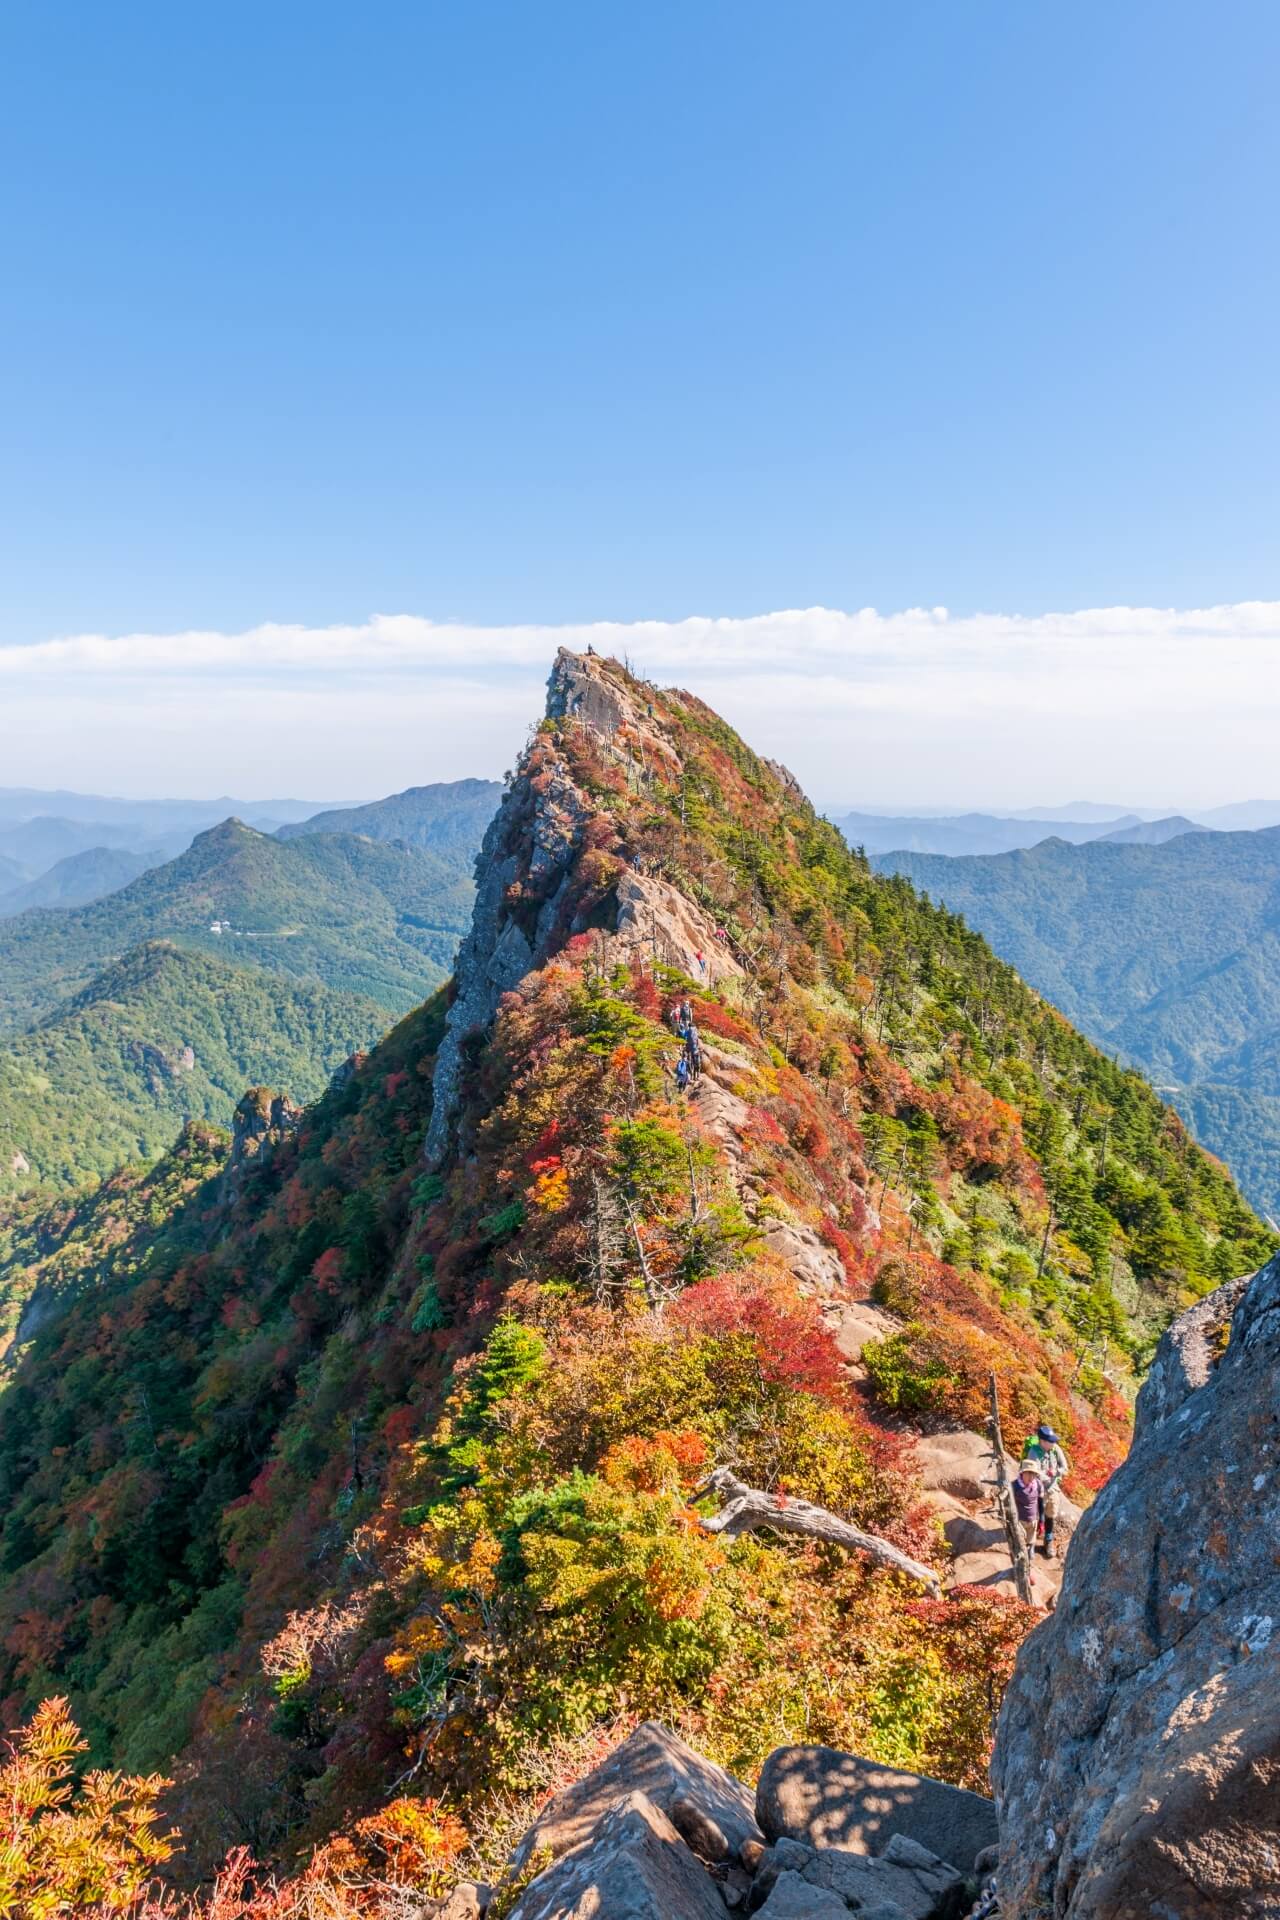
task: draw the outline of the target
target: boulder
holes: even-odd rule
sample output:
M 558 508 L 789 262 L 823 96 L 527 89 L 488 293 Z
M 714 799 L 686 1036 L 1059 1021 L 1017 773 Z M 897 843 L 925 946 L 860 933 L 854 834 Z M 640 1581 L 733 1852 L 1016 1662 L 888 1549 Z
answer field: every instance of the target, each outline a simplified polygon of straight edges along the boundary
M 682 1841 L 667 1817 L 643 1792 L 633 1791 L 616 1800 L 578 1845 L 570 1849 L 531 1882 L 511 1911 L 510 1920 L 633 1920 L 723 1920 L 728 1912 L 714 1881 Z
M 843 1263 L 834 1249 L 824 1242 L 816 1230 L 806 1224 L 767 1217 L 757 1223 L 768 1248 L 782 1260 L 803 1291 L 827 1294 L 844 1287 L 846 1279 Z
M 841 1848 L 815 1847 L 786 1837 L 778 1841 L 766 1858 L 753 1889 L 753 1902 L 758 1904 L 762 1895 L 768 1895 L 763 1911 L 772 1911 L 769 1904 L 778 1881 L 793 1878 L 838 1900 L 843 1911 L 883 1914 L 883 1920 L 957 1920 L 965 1905 L 966 1876 L 905 1835 L 894 1834 L 879 1858 Z
M 1004 1701 L 992 1764 L 1003 1838 L 998 1880 L 1001 1912 L 1082 1920 L 1156 1914 L 1188 1920 L 1228 1915 L 1257 1920 L 1280 1913 L 1280 1508 L 1280 1261 L 1278 1256 L 1243 1290 L 1234 1282 L 1194 1308 L 1165 1335 L 1138 1405 L 1133 1448 L 1081 1521 L 1068 1554 L 1058 1608 L 1024 1645 Z
M 783 1871 L 775 1880 L 765 1904 L 757 1910 L 763 1920 L 848 1920 L 849 1910 L 845 1902 L 835 1894 L 814 1886 L 795 1871 Z
M 845 1360 L 852 1363 L 859 1361 L 864 1347 L 869 1341 L 882 1339 L 901 1330 L 902 1322 L 869 1300 L 860 1299 L 823 1306 L 824 1315 L 838 1351 Z
M 640 1792 L 686 1835 L 697 1835 L 697 1847 L 712 1849 L 707 1857 L 722 1859 L 739 1854 L 744 1843 L 760 1840 L 750 1789 L 656 1722 L 644 1722 L 590 1773 L 555 1795 L 525 1834 L 513 1858 L 517 1870 L 540 1847 L 556 1858 L 582 1842 L 610 1807 L 631 1790 Z
M 998 1839 L 994 1804 L 976 1794 L 819 1745 L 783 1747 L 772 1752 L 762 1770 L 756 1796 L 756 1818 L 768 1839 L 794 1838 L 819 1848 L 841 1848 L 860 1855 L 883 1857 L 894 1834 L 907 1837 L 962 1874 L 970 1872 L 975 1855 Z
M 920 1463 L 922 1484 L 927 1492 L 938 1491 L 962 1500 L 989 1501 L 993 1498 L 995 1479 L 991 1442 L 983 1435 L 967 1430 L 958 1429 L 922 1437 L 917 1443 L 917 1455 Z M 1017 1463 L 1005 1455 L 1011 1477 L 1017 1474 Z
M 492 1889 L 485 1884 L 469 1881 L 460 1881 L 433 1911 L 433 1920 L 483 1920 L 492 1899 Z

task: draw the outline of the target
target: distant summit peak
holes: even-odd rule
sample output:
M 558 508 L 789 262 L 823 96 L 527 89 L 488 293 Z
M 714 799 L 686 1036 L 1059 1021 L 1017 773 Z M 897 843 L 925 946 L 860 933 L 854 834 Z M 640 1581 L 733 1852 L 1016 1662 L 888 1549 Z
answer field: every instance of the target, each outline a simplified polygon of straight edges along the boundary
M 192 838 L 192 847 L 215 847 L 246 839 L 261 840 L 270 838 L 235 815 L 230 815 L 225 819 Z

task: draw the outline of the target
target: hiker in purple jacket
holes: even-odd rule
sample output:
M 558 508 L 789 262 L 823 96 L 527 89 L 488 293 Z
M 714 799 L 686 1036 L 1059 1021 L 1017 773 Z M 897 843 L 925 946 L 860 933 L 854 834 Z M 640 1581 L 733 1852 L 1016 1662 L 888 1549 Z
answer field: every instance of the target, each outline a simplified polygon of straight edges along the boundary
M 1017 1477 L 1013 1483 L 1012 1492 L 1019 1521 L 1022 1527 L 1029 1560 L 1033 1556 L 1043 1508 L 1043 1482 L 1041 1469 L 1035 1460 L 1026 1459 L 1022 1463 Z

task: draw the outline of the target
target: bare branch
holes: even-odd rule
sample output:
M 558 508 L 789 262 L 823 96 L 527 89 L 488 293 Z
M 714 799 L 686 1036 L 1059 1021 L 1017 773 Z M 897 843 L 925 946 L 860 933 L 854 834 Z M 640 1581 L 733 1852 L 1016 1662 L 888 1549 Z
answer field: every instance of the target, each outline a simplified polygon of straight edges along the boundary
M 699 1518 L 702 1530 L 735 1538 L 743 1532 L 763 1529 L 810 1538 L 860 1552 L 880 1566 L 900 1572 L 922 1584 L 935 1598 L 940 1596 L 940 1581 L 934 1570 L 914 1560 L 881 1537 L 861 1531 L 828 1510 L 799 1499 L 773 1495 L 741 1483 L 728 1467 L 719 1467 L 694 1494 L 693 1499 L 713 1491 L 728 1502 L 716 1516 Z

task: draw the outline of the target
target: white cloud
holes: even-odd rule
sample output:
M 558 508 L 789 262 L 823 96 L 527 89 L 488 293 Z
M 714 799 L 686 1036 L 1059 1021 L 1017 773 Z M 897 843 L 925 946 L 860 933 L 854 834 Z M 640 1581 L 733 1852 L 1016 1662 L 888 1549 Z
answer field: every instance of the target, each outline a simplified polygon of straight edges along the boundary
M 1280 713 L 1280 602 L 1252 602 L 1195 610 L 1114 608 L 1030 617 L 980 614 L 952 619 L 944 609 L 845 613 L 816 607 L 735 619 L 480 628 L 397 615 L 326 629 L 268 624 L 242 633 L 86 634 L 0 647 L 0 784 L 66 785 L 132 791 L 359 794 L 508 766 L 541 706 L 540 684 L 559 644 L 624 655 L 652 678 L 687 685 L 722 709 L 760 749 L 784 756 L 820 800 L 1017 804 L 1094 795 L 1109 800 L 1193 805 L 1249 796 L 1280 784 L 1269 771 Z

